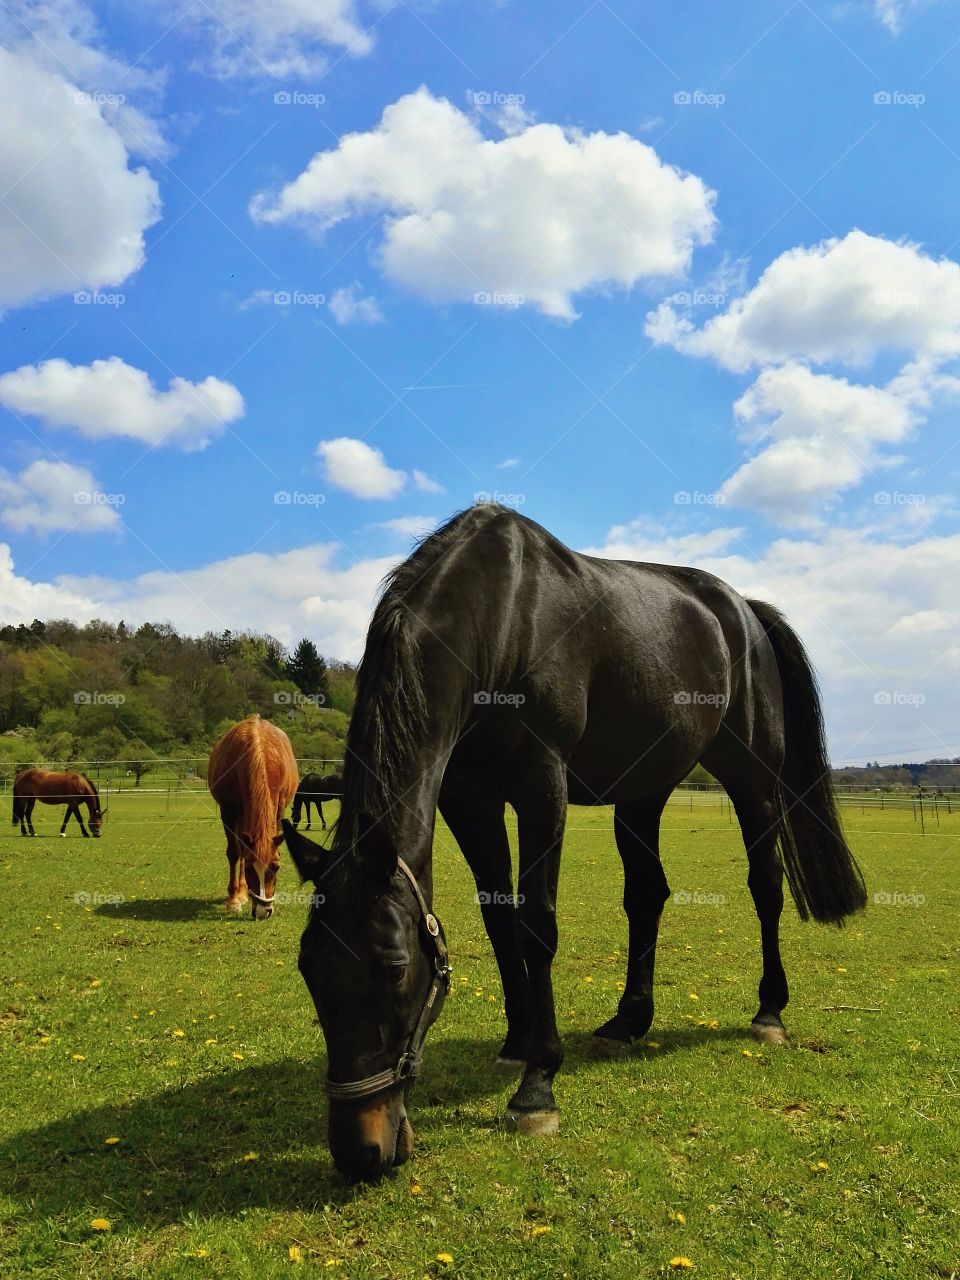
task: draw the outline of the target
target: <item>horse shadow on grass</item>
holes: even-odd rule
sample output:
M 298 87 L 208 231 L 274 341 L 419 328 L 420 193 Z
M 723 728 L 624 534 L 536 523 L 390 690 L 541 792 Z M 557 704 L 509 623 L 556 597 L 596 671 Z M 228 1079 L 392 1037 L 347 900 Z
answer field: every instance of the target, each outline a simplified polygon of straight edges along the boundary
M 95 1106 L 64 1119 L 23 1132 L 0 1144 L 0 1178 L 8 1195 L 36 1217 L 93 1212 L 120 1219 L 127 1225 L 161 1226 L 181 1221 L 187 1212 L 207 1217 L 231 1217 L 257 1207 L 303 1211 L 345 1206 L 370 1192 L 369 1186 L 347 1184 L 333 1168 L 326 1145 L 325 1058 L 319 1053 L 314 1060 L 290 1059 L 224 1071 L 143 1098 Z M 428 1049 L 422 1075 L 410 1099 L 411 1118 L 423 1148 L 429 1152 L 438 1131 L 448 1126 L 491 1127 L 493 1114 L 501 1114 L 519 1076 L 496 1070 L 497 1041 L 439 1037 Z M 610 1089 L 610 1064 L 597 1060 L 587 1033 L 572 1032 L 564 1040 L 567 1056 L 562 1075 L 597 1073 L 599 1089 Z M 660 1031 L 658 1054 L 681 1051 L 713 1038 L 744 1040 L 745 1030 L 692 1028 Z M 620 1066 L 627 1078 L 642 1070 L 644 1049 L 638 1048 Z
M 93 913 L 113 919 L 129 919 L 143 921 L 187 922 L 202 918 L 214 919 L 225 914 L 222 899 L 210 899 L 174 897 L 166 898 L 125 899 L 120 902 L 105 902 L 95 907 Z

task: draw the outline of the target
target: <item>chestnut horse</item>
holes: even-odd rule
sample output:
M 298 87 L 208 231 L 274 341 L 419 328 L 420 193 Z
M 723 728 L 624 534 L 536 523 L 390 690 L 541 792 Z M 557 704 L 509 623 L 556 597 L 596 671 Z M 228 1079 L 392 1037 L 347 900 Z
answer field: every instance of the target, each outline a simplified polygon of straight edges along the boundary
M 253 920 L 265 919 L 271 915 L 280 860 L 278 848 L 283 839 L 278 833 L 280 819 L 297 789 L 299 775 L 290 740 L 281 729 L 255 715 L 231 727 L 213 747 L 208 761 L 207 784 L 219 808 L 227 842 L 227 856 L 230 866 L 227 909 L 239 911 L 250 896 L 253 902 Z
M 39 768 L 28 768 L 18 773 L 13 786 L 13 826 L 19 822 L 21 835 L 36 836 L 32 821 L 32 813 L 37 800 L 50 805 L 66 805 L 67 809 L 60 831 L 60 836 L 65 836 L 65 829 L 71 816 L 75 816 L 84 838 L 92 834 L 96 838 L 100 837 L 103 818 L 97 787 L 81 772 L 57 772 Z M 85 827 L 80 810 L 81 804 L 87 804 L 89 812 L 90 833 Z

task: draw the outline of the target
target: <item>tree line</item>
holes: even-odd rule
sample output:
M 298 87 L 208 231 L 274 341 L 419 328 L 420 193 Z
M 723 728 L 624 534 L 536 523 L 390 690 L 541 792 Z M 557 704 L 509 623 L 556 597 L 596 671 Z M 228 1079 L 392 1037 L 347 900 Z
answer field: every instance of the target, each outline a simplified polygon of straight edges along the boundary
M 354 694 L 355 667 L 347 663 L 324 660 L 311 640 L 303 638 L 290 653 L 276 638 L 250 631 L 208 632 L 198 638 L 182 635 L 168 623 L 146 623 L 136 628 L 95 620 L 80 627 L 66 618 L 0 627 L 0 765 L 52 761 L 127 760 L 146 773 L 153 759 L 168 756 L 205 757 L 213 743 L 234 722 L 256 712 L 277 722 L 289 734 L 298 757 L 341 758 Z

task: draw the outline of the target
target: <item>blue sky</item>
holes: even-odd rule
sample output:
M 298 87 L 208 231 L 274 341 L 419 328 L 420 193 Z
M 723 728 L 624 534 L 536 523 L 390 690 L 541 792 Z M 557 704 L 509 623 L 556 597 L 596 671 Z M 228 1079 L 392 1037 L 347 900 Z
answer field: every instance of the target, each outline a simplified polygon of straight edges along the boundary
M 0 144 L 0 535 L 1 615 L 15 621 L 41 616 L 164 618 L 189 631 L 247 626 L 293 641 L 309 633 L 329 656 L 357 657 L 377 580 L 419 531 L 486 494 L 500 496 L 580 550 L 706 566 L 744 591 L 781 604 L 807 639 L 823 678 L 835 760 L 960 755 L 957 703 L 957 390 L 953 369 L 960 351 L 958 32 L 950 3 L 738 3 L 664 6 L 447 0 L 430 5 L 320 0 L 306 20 L 288 0 L 130 5 L 8 0 L 0 16 L 0 97 L 16 128 Z

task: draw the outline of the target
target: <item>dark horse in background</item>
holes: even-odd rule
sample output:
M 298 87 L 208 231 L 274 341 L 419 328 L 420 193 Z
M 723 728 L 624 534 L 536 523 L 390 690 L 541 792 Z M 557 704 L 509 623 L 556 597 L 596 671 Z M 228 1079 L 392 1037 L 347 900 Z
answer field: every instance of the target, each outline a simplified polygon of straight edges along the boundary
M 735 807 L 746 848 L 750 887 L 760 924 L 762 974 L 752 1032 L 766 1043 L 783 1042 L 788 988 L 778 945 L 784 868 L 800 917 L 838 924 L 867 902 L 863 878 L 841 832 L 825 747 L 819 698 L 811 665 L 796 634 L 772 606 L 745 599 L 722 581 L 697 569 L 601 559 L 574 553 L 538 525 L 505 508 L 483 504 L 460 514 L 426 540 L 390 575 L 369 629 L 347 744 L 342 809 L 330 852 L 284 824 L 287 843 L 300 872 L 321 890 L 302 938 L 299 965 L 316 1006 L 328 1049 L 329 1141 L 336 1165 L 351 1177 L 374 1177 L 407 1157 L 414 1143 L 405 1103 L 427 1029 L 439 1012 L 449 981 L 444 938 L 432 911 L 432 842 L 438 805 L 474 875 L 503 983 L 508 1030 L 501 1056 L 522 1061 L 523 1075 L 507 1114 L 522 1132 L 550 1132 L 558 1122 L 552 1082 L 562 1060 L 550 974 L 558 939 L 555 909 L 567 804 L 614 806 L 614 837 L 623 864 L 629 939 L 625 988 L 613 1016 L 594 1033 L 605 1046 L 627 1046 L 652 1025 L 655 946 L 662 909 L 670 894 L 658 851 L 659 820 L 671 792 L 699 760 L 723 784 Z M 504 802 L 516 809 L 519 827 L 518 905 L 514 906 Z
M 83 772 L 58 772 L 37 768 L 26 768 L 16 775 L 13 787 L 13 826 L 19 823 L 21 835 L 36 836 L 32 821 L 32 814 L 37 801 L 51 805 L 67 805 L 66 812 L 59 834 L 65 837 L 67 824 L 71 816 L 75 817 L 83 836 L 100 837 L 103 818 L 98 789 Z M 84 825 L 81 808 L 84 803 L 88 807 L 90 831 Z
M 323 813 L 322 802 L 341 798 L 343 793 L 343 779 L 339 774 L 320 775 L 312 773 L 303 776 L 295 795 L 292 809 L 291 820 L 294 827 L 299 825 L 304 807 L 306 812 L 306 830 L 311 829 L 311 804 L 315 805 L 320 818 L 322 829 L 326 829 L 327 825 Z

